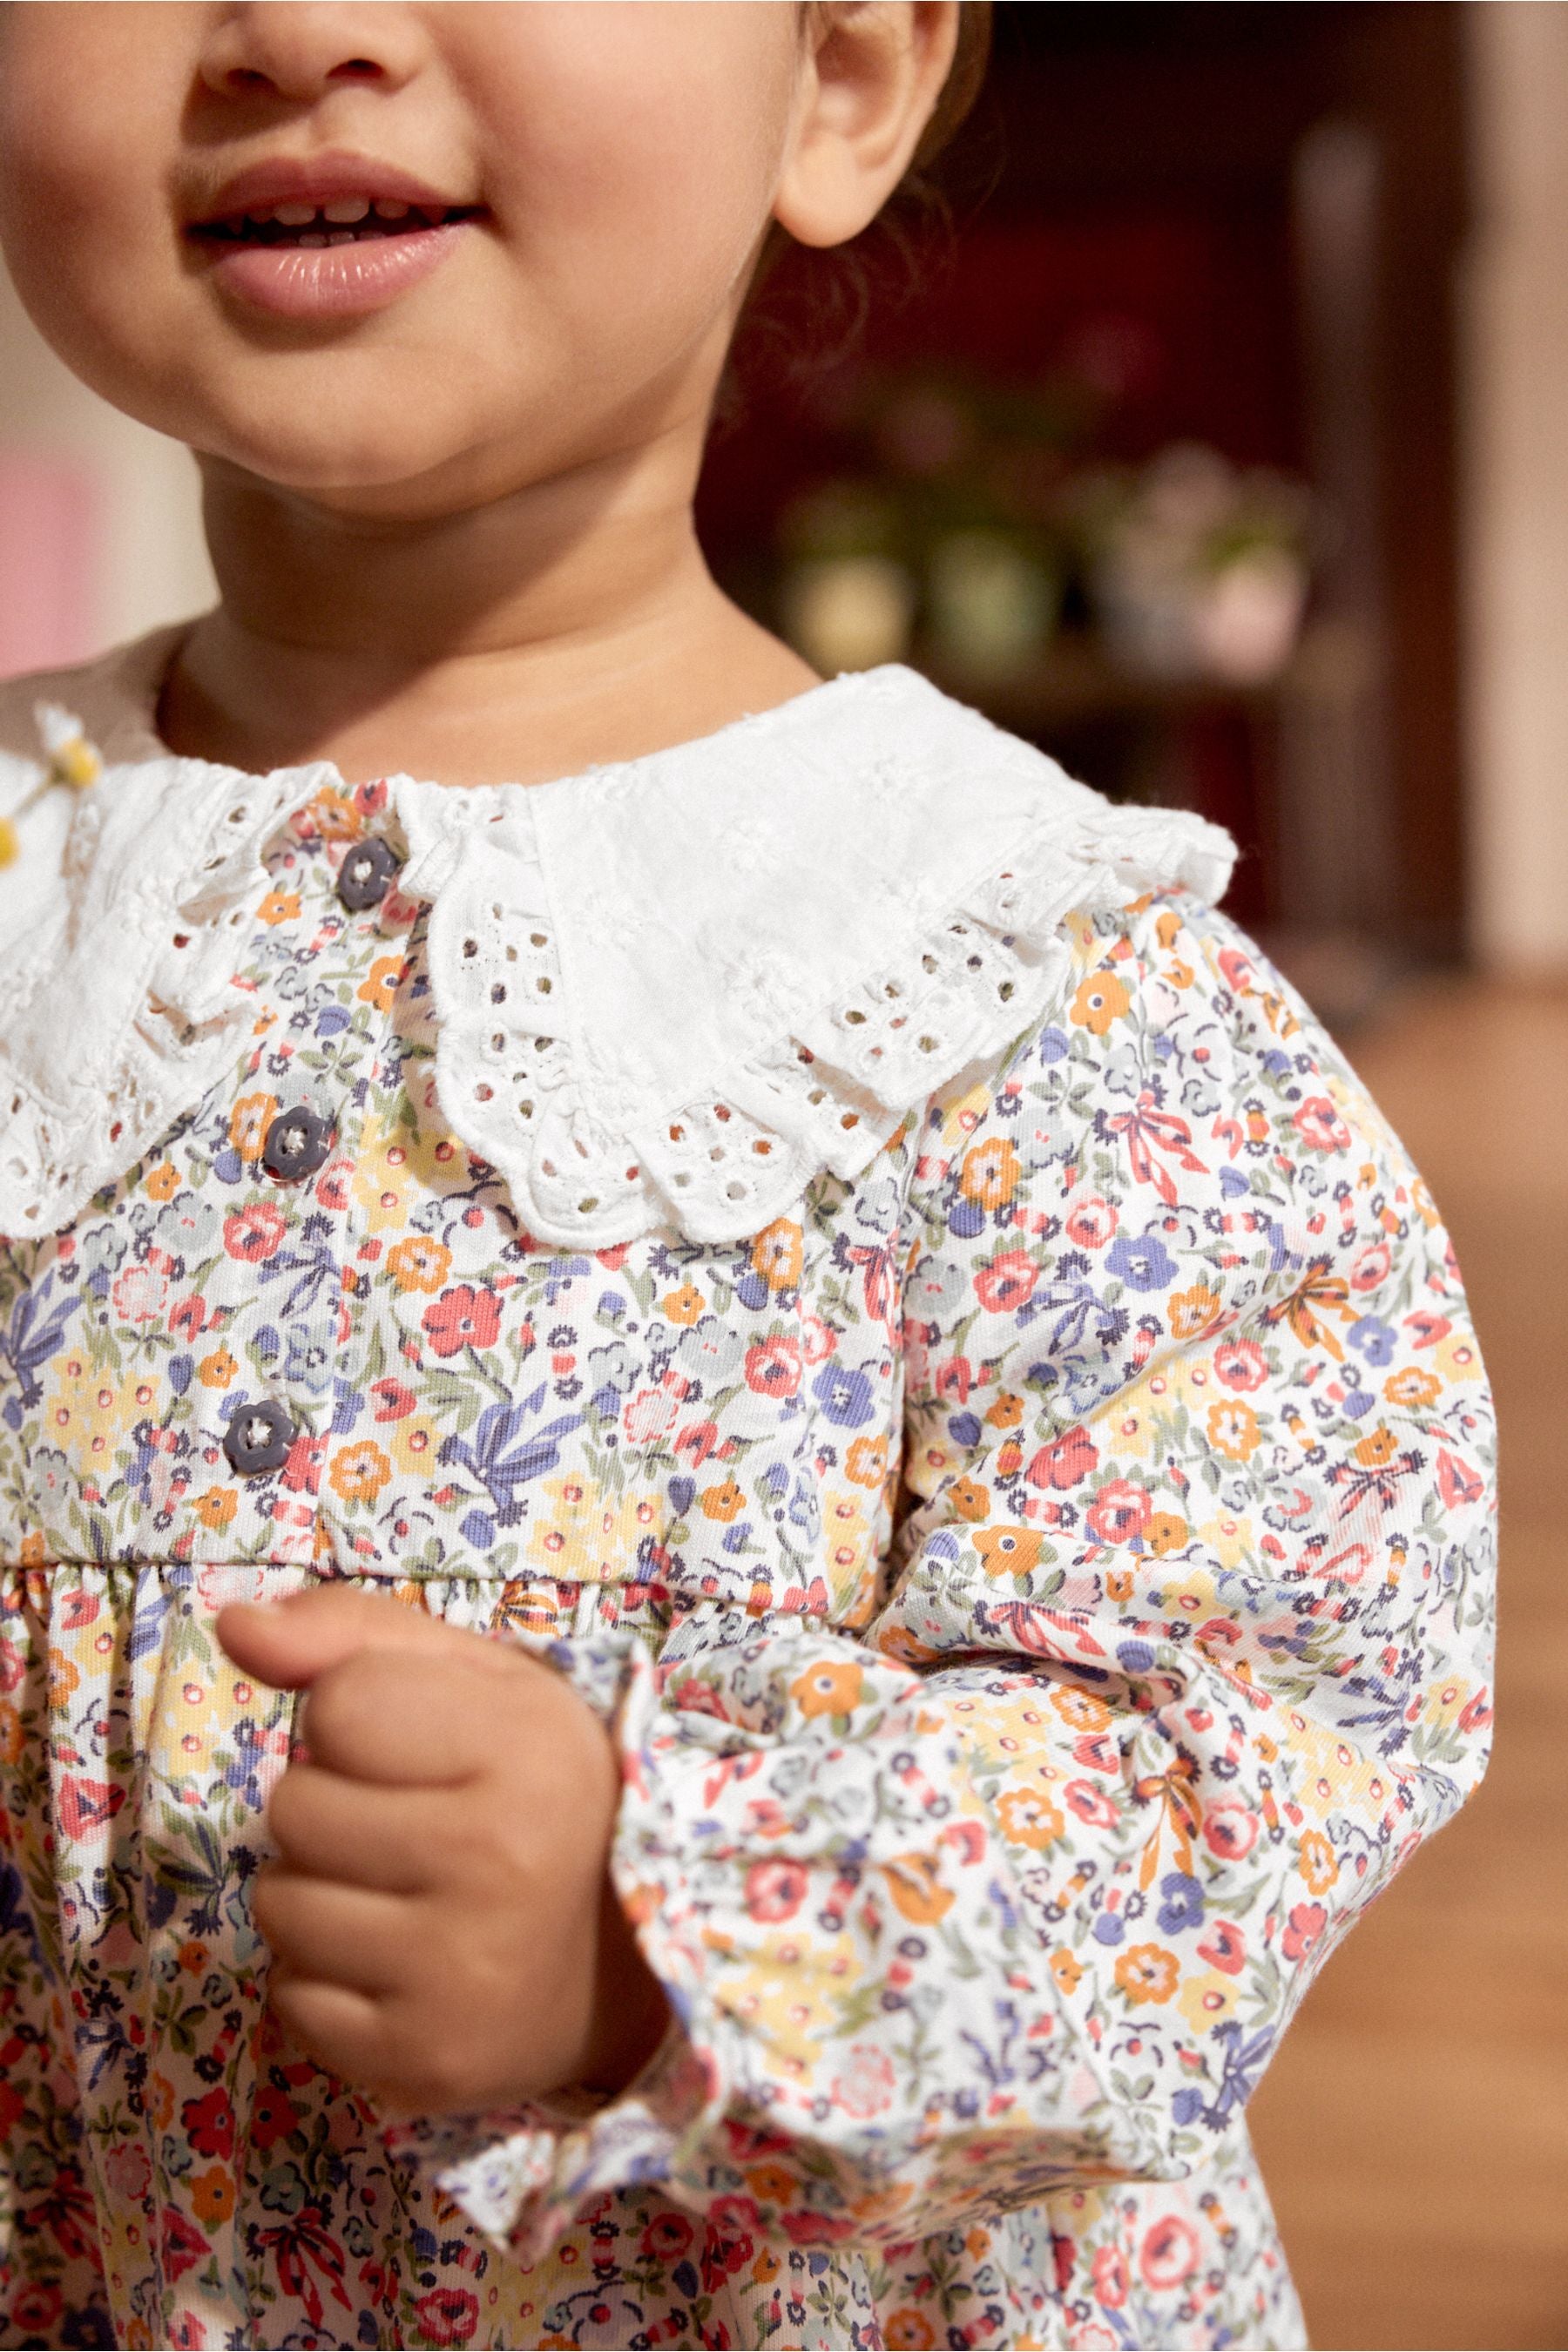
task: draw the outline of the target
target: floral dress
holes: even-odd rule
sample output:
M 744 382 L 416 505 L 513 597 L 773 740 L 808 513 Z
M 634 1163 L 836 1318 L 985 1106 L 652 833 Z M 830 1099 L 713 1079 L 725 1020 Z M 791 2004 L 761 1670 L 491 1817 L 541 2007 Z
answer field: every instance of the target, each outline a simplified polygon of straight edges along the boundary
M 260 778 L 167 753 L 152 730 L 167 633 L 96 666 L 0 690 L 0 798 L 22 845 L 0 887 L 0 2341 L 14 2346 L 1292 2347 L 1305 2335 L 1243 2112 L 1304 1990 L 1362 1907 L 1478 1782 L 1489 1750 L 1492 1532 L 1489 1400 L 1451 1253 L 1429 1196 L 1340 1054 L 1221 912 L 1230 845 L 1194 818 L 1112 807 L 900 667 L 846 677 L 694 745 L 547 786 L 455 791 L 402 777 L 352 789 L 321 764 Z M 217 1609 L 325 1579 L 352 1580 L 545 1658 L 600 1712 L 623 1764 L 612 1878 L 673 2011 L 662 2048 L 621 2094 L 393 2122 L 290 2044 L 271 2013 L 250 1898 L 295 1702 L 239 1675 L 213 1640 Z

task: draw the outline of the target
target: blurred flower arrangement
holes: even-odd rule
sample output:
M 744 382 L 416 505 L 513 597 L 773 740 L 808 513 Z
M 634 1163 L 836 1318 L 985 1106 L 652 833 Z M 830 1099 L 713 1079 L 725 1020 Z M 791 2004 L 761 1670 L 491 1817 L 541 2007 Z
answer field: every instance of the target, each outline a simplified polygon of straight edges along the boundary
M 914 656 L 975 686 L 1003 683 L 1038 664 L 1065 627 L 1089 637 L 1113 667 L 1142 677 L 1263 684 L 1288 662 L 1300 633 L 1309 583 L 1309 500 L 1302 487 L 1273 472 L 1237 469 L 1211 448 L 1176 445 L 1137 468 L 1088 463 L 1098 404 L 1092 387 L 1064 377 L 1036 387 L 1008 385 L 952 369 L 862 380 L 847 393 L 834 421 L 847 460 L 843 471 L 795 498 L 782 518 L 780 620 L 794 644 L 826 674 Z

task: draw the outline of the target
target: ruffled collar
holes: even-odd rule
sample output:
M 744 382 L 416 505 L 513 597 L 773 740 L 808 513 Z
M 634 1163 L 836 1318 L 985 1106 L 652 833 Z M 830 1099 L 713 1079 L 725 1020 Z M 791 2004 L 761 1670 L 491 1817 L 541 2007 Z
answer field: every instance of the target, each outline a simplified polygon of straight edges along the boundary
M 918 1103 L 1039 1020 L 1067 976 L 1064 916 L 1168 884 L 1217 899 L 1235 857 L 1229 837 L 1193 815 L 1110 805 L 1043 755 L 898 665 L 846 676 L 698 741 L 551 783 L 454 789 L 401 775 L 389 780 L 405 895 L 427 901 L 437 1096 L 449 1127 L 501 1175 L 529 1231 L 558 1246 L 605 1247 L 660 1227 L 710 1244 L 754 1234 L 825 1171 L 852 1180 Z M 39 775 L 31 708 L 42 695 L 73 711 L 105 761 L 101 782 L 74 798 L 59 847 L 28 879 L 26 915 L 0 946 L 7 1023 L 0 1048 L 0 1233 L 56 1230 L 144 1152 L 221 1075 L 253 1006 L 233 986 L 231 933 L 266 887 L 261 860 L 281 824 L 339 772 L 323 761 L 258 776 L 170 753 L 154 732 L 156 692 L 181 631 L 162 630 L 89 667 L 0 688 L 0 814 Z

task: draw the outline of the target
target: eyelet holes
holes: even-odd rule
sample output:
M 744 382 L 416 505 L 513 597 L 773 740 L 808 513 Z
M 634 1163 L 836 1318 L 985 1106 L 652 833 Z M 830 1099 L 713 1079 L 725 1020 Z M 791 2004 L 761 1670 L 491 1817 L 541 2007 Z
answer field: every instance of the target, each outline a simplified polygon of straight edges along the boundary
M 479 950 L 479 943 L 476 939 L 468 938 L 462 942 L 462 954 L 465 960 L 471 960 L 477 957 Z

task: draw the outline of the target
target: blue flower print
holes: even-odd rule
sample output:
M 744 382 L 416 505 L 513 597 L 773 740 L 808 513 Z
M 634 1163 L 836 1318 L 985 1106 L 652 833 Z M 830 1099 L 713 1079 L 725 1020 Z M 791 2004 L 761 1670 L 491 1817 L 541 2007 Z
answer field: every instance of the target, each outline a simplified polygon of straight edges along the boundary
M 858 1427 L 872 1418 L 876 1405 L 871 1381 L 864 1371 L 829 1363 L 815 1377 L 813 1391 L 829 1423 L 847 1427 Z
M 1173 1936 L 1201 1924 L 1205 1906 L 1200 1881 L 1187 1874 L 1177 1871 L 1166 1874 L 1161 1880 L 1162 1903 L 1157 1916 L 1159 1929 L 1164 1935 Z
M 1391 1326 L 1377 1317 L 1368 1316 L 1360 1318 L 1351 1326 L 1348 1336 L 1352 1345 L 1365 1357 L 1373 1368 L 1385 1368 L 1392 1362 L 1397 1345 L 1397 1335 Z
M 1168 1288 L 1176 1276 L 1177 1266 L 1159 1238 L 1152 1234 L 1140 1237 L 1120 1236 L 1112 1242 L 1105 1258 L 1106 1272 L 1122 1280 L 1130 1288 L 1142 1293 Z

